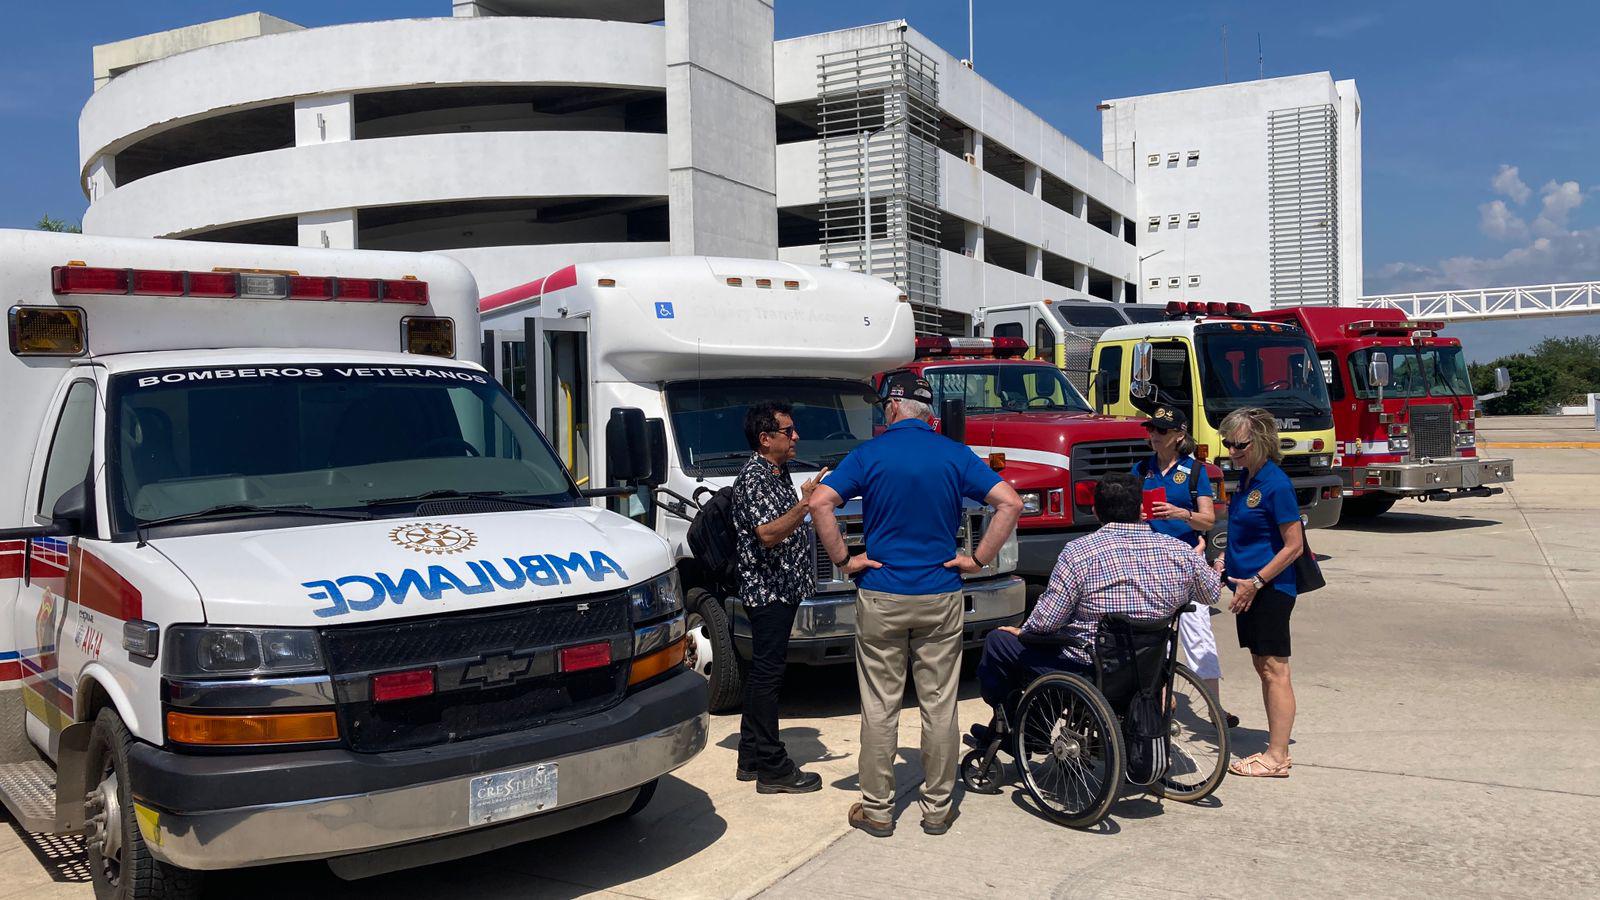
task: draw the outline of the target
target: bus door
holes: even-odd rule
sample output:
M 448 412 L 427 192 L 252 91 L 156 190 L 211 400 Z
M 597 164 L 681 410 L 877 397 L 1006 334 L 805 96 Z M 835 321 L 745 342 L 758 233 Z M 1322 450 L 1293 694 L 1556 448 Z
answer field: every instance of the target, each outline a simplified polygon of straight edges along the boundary
M 570 472 L 580 488 L 599 487 L 595 478 L 593 415 L 591 407 L 589 351 L 589 322 L 588 318 L 560 319 L 533 317 L 525 320 L 525 342 L 532 350 L 533 375 L 526 405 L 535 421 Z

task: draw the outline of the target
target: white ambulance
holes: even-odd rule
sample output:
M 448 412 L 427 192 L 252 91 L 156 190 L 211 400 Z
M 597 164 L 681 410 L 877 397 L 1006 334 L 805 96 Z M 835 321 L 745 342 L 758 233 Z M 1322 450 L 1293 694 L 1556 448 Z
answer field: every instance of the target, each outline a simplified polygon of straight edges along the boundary
M 751 636 L 742 605 L 710 581 L 695 563 L 685 537 L 697 502 L 731 483 L 752 454 L 742 426 L 749 405 L 774 398 L 792 404 L 800 441 L 791 476 L 797 484 L 836 462 L 883 427 L 870 377 L 909 362 L 915 355 L 913 309 L 895 285 L 859 273 L 758 259 L 671 257 L 581 263 L 487 297 L 481 303 L 487 335 L 484 358 L 514 393 L 525 392 L 530 410 L 578 482 L 599 477 L 609 447 L 601 425 L 620 408 L 635 408 L 666 423 L 656 451 L 665 461 L 668 477 L 659 491 L 642 490 L 610 500 L 616 509 L 658 530 L 678 557 L 689 610 L 690 663 L 711 681 L 711 709 L 722 712 L 738 705 Z M 817 593 L 800 605 L 791 637 L 789 661 L 811 665 L 854 660 L 855 586 L 820 552 L 814 553 Z M 1025 585 L 1016 575 L 1017 546 L 1014 534 L 990 567 L 966 578 L 966 644 L 976 646 L 993 628 L 1019 621 L 1025 606 Z M 969 553 L 975 547 L 992 511 L 972 503 L 957 538 Z M 858 553 L 864 541 L 858 500 L 839 511 L 847 543 Z
M 99 897 L 166 897 L 192 894 L 202 870 L 321 858 L 343 877 L 359 877 L 502 846 L 642 809 L 661 776 L 688 761 L 706 742 L 707 683 L 683 665 L 685 622 L 672 552 L 654 532 L 592 505 L 517 404 L 474 361 L 479 331 L 476 284 L 460 264 L 440 256 L 122 239 L 0 231 L 0 283 L 8 309 L 9 346 L 0 357 L 0 415 L 12 431 L 0 443 L 0 734 L 0 797 L 27 831 L 83 833 Z M 645 420 L 621 419 L 614 481 L 649 481 Z

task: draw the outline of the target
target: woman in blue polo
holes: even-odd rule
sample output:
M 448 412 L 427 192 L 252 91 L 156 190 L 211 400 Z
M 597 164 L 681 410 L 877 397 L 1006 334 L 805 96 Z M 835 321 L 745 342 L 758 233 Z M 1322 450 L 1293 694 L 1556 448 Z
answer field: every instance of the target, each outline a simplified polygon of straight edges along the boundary
M 1200 550 L 1202 535 L 1215 524 L 1214 492 L 1204 467 L 1194 456 L 1196 445 L 1188 431 L 1188 417 L 1182 410 L 1162 405 L 1158 407 L 1144 424 L 1153 454 L 1134 466 L 1134 474 L 1142 478 L 1145 491 L 1165 490 L 1165 501 L 1156 503 L 1149 524 L 1153 531 L 1168 535 Z M 1220 666 L 1208 607 L 1199 607 L 1180 618 L 1180 643 L 1192 669 L 1220 701 Z M 1238 725 L 1237 717 L 1230 714 L 1226 718 L 1230 728 Z
M 1230 773 L 1247 777 L 1287 777 L 1292 763 L 1288 750 L 1296 708 L 1290 676 L 1290 620 L 1297 592 L 1294 564 L 1306 545 L 1294 488 L 1279 464 L 1281 452 L 1275 417 L 1267 410 L 1248 408 L 1231 412 L 1220 425 L 1224 447 L 1235 467 L 1242 470 L 1240 484 L 1229 499 L 1228 540 L 1224 558 L 1217 561 L 1235 594 L 1229 608 L 1235 613 L 1240 646 L 1249 650 L 1262 684 L 1269 732 L 1267 750 L 1231 764 Z

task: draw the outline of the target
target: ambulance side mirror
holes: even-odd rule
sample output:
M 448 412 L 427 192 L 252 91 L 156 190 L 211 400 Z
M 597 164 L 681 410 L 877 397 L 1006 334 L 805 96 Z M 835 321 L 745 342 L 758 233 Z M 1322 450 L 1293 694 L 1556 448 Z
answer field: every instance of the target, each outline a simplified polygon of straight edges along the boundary
M 657 417 L 648 419 L 646 423 L 648 438 L 649 462 L 649 472 L 647 483 L 652 487 L 658 487 L 668 482 L 668 447 L 664 419 Z
M 46 537 L 62 537 L 79 535 L 88 517 L 87 492 L 84 484 L 78 484 L 70 488 L 59 498 L 52 511 L 51 521 L 46 524 L 9 529 L 0 529 L 0 540 L 28 540 Z
M 651 475 L 651 461 L 648 429 L 643 411 L 637 408 L 617 408 L 612 411 L 606 426 L 607 479 L 612 483 L 635 484 Z
M 964 398 L 946 398 L 941 403 L 939 412 L 940 416 L 940 433 L 959 443 L 965 443 L 966 419 Z

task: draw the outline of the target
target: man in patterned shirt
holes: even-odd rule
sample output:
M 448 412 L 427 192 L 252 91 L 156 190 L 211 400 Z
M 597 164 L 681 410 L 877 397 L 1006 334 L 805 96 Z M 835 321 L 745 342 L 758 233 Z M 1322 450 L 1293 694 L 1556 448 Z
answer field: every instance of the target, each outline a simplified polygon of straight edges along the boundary
M 1140 518 L 1143 482 L 1130 472 L 1105 475 L 1098 484 L 1093 508 L 1103 525 L 1096 533 L 1065 544 L 1052 573 L 1049 585 L 1021 629 L 1007 626 L 989 633 L 977 672 L 983 699 L 997 708 L 1036 678 L 1056 670 L 1093 675 L 1092 649 L 1101 617 L 1112 613 L 1145 618 L 1169 618 L 1184 604 L 1215 605 L 1220 593 L 1219 577 L 1193 548 L 1175 538 L 1154 532 Z M 1027 646 L 1020 639 L 1023 634 L 1066 634 L 1075 639 L 1063 647 Z M 980 741 L 987 738 L 985 725 L 973 729 Z
M 804 483 L 797 494 L 788 469 L 799 439 L 789 404 L 771 401 L 751 405 L 743 422 L 747 440 L 755 453 L 736 478 L 732 506 L 736 537 L 739 596 L 745 608 L 752 635 L 752 655 L 746 678 L 736 776 L 743 781 L 756 780 L 759 793 L 804 793 L 821 789 L 821 776 L 800 770 L 787 754 L 779 733 L 778 701 L 786 662 L 788 642 L 799 602 L 815 591 L 815 570 L 805 504 L 826 469 Z

